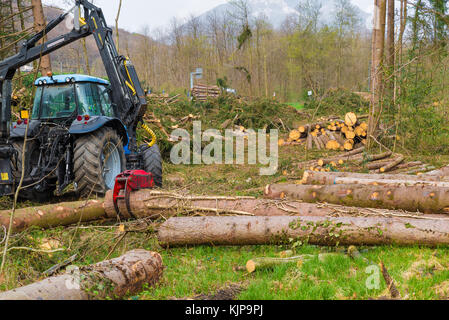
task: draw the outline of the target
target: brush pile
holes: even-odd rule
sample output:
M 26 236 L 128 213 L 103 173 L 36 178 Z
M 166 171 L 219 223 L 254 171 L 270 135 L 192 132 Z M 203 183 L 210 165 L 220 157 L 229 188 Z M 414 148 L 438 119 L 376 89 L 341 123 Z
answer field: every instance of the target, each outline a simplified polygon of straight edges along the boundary
M 288 139 L 286 141 L 282 139 L 278 142 L 280 146 L 291 145 L 301 145 L 305 144 L 307 150 L 315 149 L 319 150 L 350 151 L 366 145 L 366 141 L 368 128 L 368 124 L 362 121 L 366 116 L 357 117 L 356 113 L 347 113 L 344 120 L 336 119 L 331 119 L 311 124 L 304 125 L 290 132 Z

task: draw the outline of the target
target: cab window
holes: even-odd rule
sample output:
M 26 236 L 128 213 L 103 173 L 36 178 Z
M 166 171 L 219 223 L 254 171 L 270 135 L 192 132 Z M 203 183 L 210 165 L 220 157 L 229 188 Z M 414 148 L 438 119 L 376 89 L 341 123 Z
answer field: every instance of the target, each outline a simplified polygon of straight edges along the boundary
M 104 116 L 110 117 L 114 117 L 114 111 L 112 107 L 111 99 L 109 94 L 108 87 L 102 85 L 98 85 L 97 87 L 99 92 L 101 106 L 103 113 Z
M 79 115 L 102 116 L 99 94 L 95 84 L 87 83 L 80 83 L 76 85 L 79 104 Z

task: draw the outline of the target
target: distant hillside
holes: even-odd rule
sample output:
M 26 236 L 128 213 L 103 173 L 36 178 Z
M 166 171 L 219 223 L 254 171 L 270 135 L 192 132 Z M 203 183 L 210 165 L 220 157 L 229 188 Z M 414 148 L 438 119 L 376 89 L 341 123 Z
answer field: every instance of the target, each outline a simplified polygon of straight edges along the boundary
M 299 13 L 298 8 L 299 0 L 248 0 L 248 2 L 253 18 L 263 15 L 267 17 L 272 25 L 276 28 L 280 27 L 288 16 L 297 16 Z M 314 0 L 321 3 L 321 13 L 320 22 L 330 24 L 334 18 L 335 4 L 335 0 Z M 218 6 L 215 8 L 203 14 L 202 17 L 206 17 L 210 14 L 216 13 L 219 14 L 223 14 L 227 12 L 232 12 L 236 9 L 232 4 L 227 3 Z M 370 15 L 358 7 L 356 6 L 357 12 L 361 19 L 367 21 L 369 19 Z

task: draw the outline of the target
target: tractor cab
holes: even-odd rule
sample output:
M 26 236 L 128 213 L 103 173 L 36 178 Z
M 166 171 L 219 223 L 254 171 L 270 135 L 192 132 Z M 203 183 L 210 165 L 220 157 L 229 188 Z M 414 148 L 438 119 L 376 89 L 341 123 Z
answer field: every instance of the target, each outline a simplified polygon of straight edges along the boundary
M 103 79 L 82 75 L 57 75 L 59 76 L 43 77 L 36 80 L 35 85 L 37 87 L 31 119 L 48 121 L 61 119 L 64 120 L 73 117 L 95 117 L 99 116 L 114 117 L 114 112 L 111 101 L 109 83 Z

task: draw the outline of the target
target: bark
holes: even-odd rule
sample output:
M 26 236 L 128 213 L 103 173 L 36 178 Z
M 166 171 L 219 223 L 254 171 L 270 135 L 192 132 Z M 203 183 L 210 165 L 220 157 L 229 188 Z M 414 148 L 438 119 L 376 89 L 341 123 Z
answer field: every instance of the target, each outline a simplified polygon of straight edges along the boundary
M 449 177 L 428 176 L 424 175 L 416 176 L 408 175 L 386 174 L 365 174 L 346 172 L 331 172 L 327 173 L 310 171 L 306 171 L 301 182 L 303 185 L 324 185 L 347 184 L 366 184 L 366 181 L 374 181 L 380 184 L 385 183 L 384 180 L 405 182 L 410 185 L 413 185 L 413 182 L 417 182 L 414 184 L 420 184 L 435 185 L 431 183 L 439 182 L 444 183 L 449 183 Z
M 314 186 L 281 184 L 267 186 L 265 193 L 266 198 L 275 199 L 283 198 L 300 200 L 309 203 L 329 203 L 356 207 L 389 209 L 392 210 L 404 210 L 412 212 L 422 212 L 428 214 L 445 214 L 449 213 L 449 188 L 419 185 L 415 186 L 391 185 L 383 186 L 350 184 L 352 185 L 336 185 Z
M 380 173 L 384 173 L 389 172 L 391 171 L 405 160 L 405 157 L 403 156 L 399 156 L 399 157 L 390 163 L 384 166 L 380 169 Z
M 88 202 L 84 201 L 69 203 L 64 203 L 39 207 L 30 207 L 22 209 L 17 209 L 14 216 L 13 227 L 13 232 L 20 232 L 34 226 L 44 229 L 60 226 L 66 226 L 82 222 L 87 222 L 95 220 L 117 217 L 116 215 L 109 217 L 106 216 L 103 201 L 99 200 L 92 200 Z M 9 224 L 11 211 L 9 209 L 4 211 L 0 211 L 0 224 L 8 228 Z
M 0 293 L 0 300 L 89 300 L 109 298 L 112 299 L 119 299 L 131 294 L 139 293 L 145 285 L 151 286 L 158 282 L 162 275 L 163 270 L 162 257 L 157 253 L 141 250 L 134 250 L 116 259 L 102 262 L 93 266 L 80 268 L 78 272 L 74 272 L 59 276 L 48 278 L 42 281 L 20 288 L 11 291 Z
M 251 245 L 288 244 L 292 238 L 311 244 L 327 246 L 340 245 L 408 245 L 436 246 L 449 244 L 449 224 L 438 220 L 392 219 L 378 218 L 352 218 L 288 217 L 207 217 L 185 218 L 171 218 L 160 227 L 158 234 L 160 244 L 166 247 L 193 245 Z
M 33 16 L 34 18 L 34 26 L 36 33 L 42 31 L 46 26 L 46 20 L 45 18 L 41 0 L 31 0 Z M 52 71 L 51 66 L 50 55 L 45 55 L 47 56 L 42 56 L 40 66 L 41 74 L 45 76 L 47 73 Z M 47 41 L 47 36 L 44 36 L 42 40 L 37 43 L 42 43 Z

